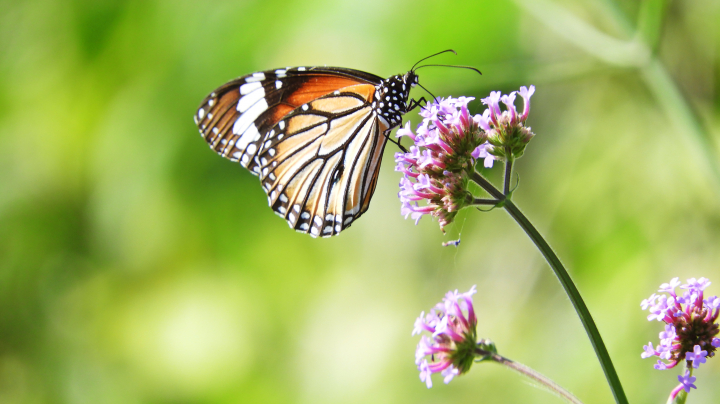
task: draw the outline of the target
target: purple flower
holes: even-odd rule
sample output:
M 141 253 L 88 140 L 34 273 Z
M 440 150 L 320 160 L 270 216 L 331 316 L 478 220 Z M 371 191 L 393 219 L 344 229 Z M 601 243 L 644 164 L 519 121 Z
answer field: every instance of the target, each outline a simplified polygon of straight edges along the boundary
M 676 331 L 674 325 L 668 323 L 665 327 L 665 331 L 664 331 L 659 334 L 659 337 L 663 345 L 668 345 L 669 341 L 670 343 L 676 336 Z M 665 342 L 666 340 L 668 343 Z
M 693 384 L 696 380 L 696 377 L 691 376 L 689 370 L 687 370 L 684 376 L 678 375 L 678 381 L 682 384 L 683 388 L 686 392 L 690 392 L 691 388 L 695 388 L 696 390 L 696 386 Z
M 497 117 L 499 117 L 501 113 L 500 109 L 499 102 L 502 96 L 501 91 L 492 91 L 488 97 L 481 99 L 481 102 L 485 105 L 487 105 L 489 110 L 490 110 L 490 114 L 494 121 L 496 122 Z
M 683 289 L 687 289 L 694 290 L 698 292 L 702 291 L 712 283 L 707 279 L 703 277 L 699 279 L 691 278 L 687 280 L 687 284 L 680 286 Z
M 670 369 L 684 362 L 689 367 L 697 368 L 715 354 L 716 349 L 720 347 L 720 340 L 716 337 L 720 331 L 720 327 L 717 322 L 720 311 L 720 300 L 715 295 L 703 300 L 703 291 L 710 285 L 710 281 L 705 278 L 696 279 L 691 277 L 686 284 L 680 285 L 678 278 L 673 278 L 670 282 L 660 285 L 659 295 L 654 294 L 641 302 L 641 307 L 651 313 L 647 318 L 651 321 L 656 320 L 665 322 L 664 331 L 659 333 L 660 344 L 655 347 L 651 344 L 643 346 L 642 358 L 657 357 L 661 359 L 654 367 L 659 370 Z M 682 296 L 677 296 L 675 290 L 678 286 L 685 291 Z
M 646 358 L 657 355 L 657 353 L 653 347 L 652 342 L 649 342 L 649 344 L 644 346 L 643 347 L 645 351 L 641 354 L 641 358 L 645 359 Z
M 414 140 L 415 140 L 415 136 L 410 128 L 410 122 L 408 121 L 405 126 L 397 130 L 396 135 L 397 139 L 403 136 L 407 136 Z
M 681 283 L 678 277 L 674 277 L 669 283 L 664 283 L 660 285 L 660 287 L 659 292 L 663 292 L 674 293 L 675 288 L 677 288 Z
M 652 306 L 654 306 L 656 298 L 658 297 L 654 292 L 649 298 L 642 301 L 641 304 L 642 309 L 645 310 L 649 307 Z
M 420 370 L 420 374 L 419 376 L 421 381 L 425 382 L 427 386 L 427 388 L 431 388 L 432 386 L 432 382 L 431 375 L 432 373 L 429 367 L 427 360 L 423 360 L 419 366 L 418 367 L 419 372 Z
M 524 122 L 527 118 L 529 114 L 530 108 L 530 97 L 535 93 L 535 87 L 532 85 L 528 88 L 524 86 L 520 87 L 519 95 L 523 98 L 524 102 L 524 109 L 523 113 L 520 118 L 520 121 Z
M 413 336 L 426 330 L 431 336 L 423 335 L 416 348 L 415 359 L 420 374 L 420 378 L 429 388 L 433 385 L 429 377 L 433 373 L 441 373 L 447 385 L 455 376 L 465 373 L 469 370 L 475 357 L 475 351 L 478 344 L 476 334 L 477 319 L 473 307 L 472 296 L 476 291 L 474 285 L 468 292 L 459 294 L 457 290 L 448 292 L 441 302 L 435 306 L 427 316 L 423 313 L 416 319 L 413 330 Z M 426 356 L 430 356 L 429 362 Z
M 712 310 L 718 309 L 720 306 L 720 299 L 716 296 L 712 296 L 710 297 L 704 301 L 706 307 L 710 308 Z
M 700 345 L 695 345 L 693 352 L 686 353 L 685 359 L 693 362 L 693 368 L 699 368 L 699 365 L 706 362 L 707 351 L 701 349 Z
M 441 372 L 441 374 L 444 378 L 444 383 L 447 384 L 457 375 L 459 374 L 459 370 L 453 366 L 451 365 Z

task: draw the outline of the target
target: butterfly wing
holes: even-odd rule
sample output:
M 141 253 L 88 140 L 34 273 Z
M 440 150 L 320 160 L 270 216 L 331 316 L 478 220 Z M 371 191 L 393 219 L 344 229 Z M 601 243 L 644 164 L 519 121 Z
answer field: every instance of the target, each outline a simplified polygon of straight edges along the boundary
M 194 118 L 203 137 L 212 149 L 224 157 L 239 162 L 246 167 L 254 160 L 267 133 L 284 117 L 297 108 L 311 101 L 342 88 L 359 84 L 376 84 L 383 80 L 379 77 L 368 73 L 350 69 L 327 67 L 300 67 L 264 71 L 245 76 L 227 83 L 217 89 L 204 99 Z
M 371 84 L 357 84 L 339 89 L 305 104 L 286 115 L 269 132 L 256 161 L 250 168 L 260 175 L 263 187 L 268 195 L 269 204 L 276 213 L 287 220 L 288 224 L 297 231 L 307 233 L 314 237 L 321 236 L 328 237 L 339 233 L 367 210 L 376 185 L 383 151 L 387 138 L 384 133 L 390 128 L 379 120 L 371 104 L 377 88 Z

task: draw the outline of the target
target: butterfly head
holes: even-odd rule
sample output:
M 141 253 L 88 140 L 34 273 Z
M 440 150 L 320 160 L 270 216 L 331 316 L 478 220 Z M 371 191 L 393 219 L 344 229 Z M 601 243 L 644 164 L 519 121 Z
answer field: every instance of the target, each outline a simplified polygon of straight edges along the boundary
M 416 73 L 412 70 L 408 72 L 403 76 L 403 81 L 411 87 L 416 87 L 419 83 L 419 79 Z

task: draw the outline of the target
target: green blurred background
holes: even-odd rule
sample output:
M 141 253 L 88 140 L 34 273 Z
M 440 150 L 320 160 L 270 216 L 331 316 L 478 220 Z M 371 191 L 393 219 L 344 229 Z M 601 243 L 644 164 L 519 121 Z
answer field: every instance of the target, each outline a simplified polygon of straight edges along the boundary
M 672 277 L 710 277 L 710 294 L 720 293 L 720 179 L 716 143 L 720 134 L 720 8 L 717 1 L 452 1 L 82 1 L 0 1 L 0 403 L 557 403 L 561 401 L 500 366 L 482 363 L 446 387 L 436 375 L 432 390 L 419 381 L 413 358 L 417 337 L 410 336 L 415 316 L 437 303 L 447 290 L 478 285 L 479 335 L 495 340 L 502 354 L 532 366 L 571 390 L 587 403 L 608 403 L 613 400 L 584 331 L 561 287 L 530 241 L 503 211 L 464 211 L 445 236 L 427 217 L 417 226 L 400 216 L 392 144 L 388 147 L 371 209 L 351 229 L 332 239 L 314 239 L 294 232 L 269 209 L 257 178 L 207 149 L 191 119 L 203 96 L 229 79 L 255 71 L 294 65 L 346 66 L 386 76 L 407 71 L 420 58 L 449 47 L 459 52 L 433 61 L 477 66 L 484 76 L 457 69 L 428 68 L 420 71 L 421 82 L 438 95 L 485 97 L 492 89 L 507 92 L 532 83 L 537 87 L 529 123 L 537 135 L 516 167 L 522 180 L 514 198 L 563 259 L 593 313 L 632 403 L 663 403 L 679 372 L 653 370 L 651 359 L 641 360 L 642 345 L 656 340 L 662 325 L 647 322 L 638 302 Z M 691 403 L 718 402 L 720 360 L 710 360 L 699 372 Z M 440 245 L 460 235 L 463 243 L 457 248 Z M 470 112 L 484 110 L 476 100 Z M 497 168 L 486 173 L 497 182 Z

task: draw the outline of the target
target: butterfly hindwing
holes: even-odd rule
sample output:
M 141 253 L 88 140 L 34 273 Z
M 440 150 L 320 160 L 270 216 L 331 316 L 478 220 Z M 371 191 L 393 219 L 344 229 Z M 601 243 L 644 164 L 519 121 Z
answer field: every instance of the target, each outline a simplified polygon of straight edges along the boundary
M 258 156 L 259 164 L 255 170 L 260 172 L 261 181 L 268 196 L 270 206 L 296 230 L 316 236 L 331 236 L 340 232 L 366 211 L 374 188 L 386 139 L 383 133 L 388 128 L 378 121 L 371 104 L 376 89 L 374 85 L 363 84 L 346 87 L 312 101 L 291 112 L 270 131 Z

